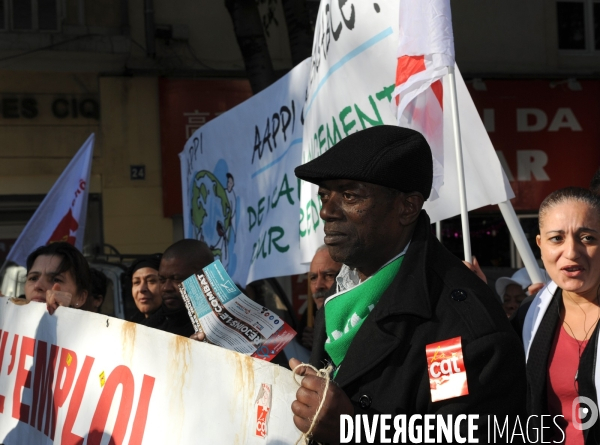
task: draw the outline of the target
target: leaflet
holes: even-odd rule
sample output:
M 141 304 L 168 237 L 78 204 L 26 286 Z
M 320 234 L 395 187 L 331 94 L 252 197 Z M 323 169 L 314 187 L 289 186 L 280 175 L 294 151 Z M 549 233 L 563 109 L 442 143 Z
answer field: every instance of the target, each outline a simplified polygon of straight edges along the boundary
M 202 272 L 189 277 L 178 286 L 185 303 L 196 332 L 204 332 L 207 341 L 225 348 L 268 361 L 272 360 L 293 338 L 297 334 L 289 325 L 273 312 L 250 299 L 241 292 L 227 273 L 219 260 L 203 268 Z

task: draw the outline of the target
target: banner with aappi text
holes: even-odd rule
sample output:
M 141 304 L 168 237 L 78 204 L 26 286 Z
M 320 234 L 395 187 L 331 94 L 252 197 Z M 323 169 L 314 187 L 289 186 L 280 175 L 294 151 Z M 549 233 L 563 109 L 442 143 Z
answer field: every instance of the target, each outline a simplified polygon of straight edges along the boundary
M 377 125 L 397 125 L 392 105 L 392 96 L 395 87 L 396 51 L 398 39 L 398 2 L 391 0 L 345 3 L 328 0 L 322 0 L 320 6 L 314 36 L 310 72 L 307 82 L 306 102 L 304 108 L 304 132 L 302 152 L 302 164 L 312 160 L 352 133 Z M 300 242 L 303 262 L 310 262 L 317 248 L 323 244 L 323 223 L 319 216 L 321 205 L 317 195 L 317 186 L 303 181 L 300 206 Z
M 412 7 L 401 11 L 412 11 L 425 8 L 440 13 L 436 8 L 427 6 L 437 2 L 429 0 L 426 5 L 420 0 L 380 0 L 376 2 L 355 2 L 339 3 L 332 0 L 322 0 L 316 25 L 304 113 L 304 129 L 302 147 L 302 162 L 306 163 L 325 152 L 342 139 L 355 132 L 378 125 L 398 125 L 396 101 L 403 98 L 399 96 L 394 97 L 398 73 L 398 45 L 401 35 L 400 24 L 411 20 L 403 16 L 399 21 L 400 5 Z M 460 119 L 462 148 L 468 210 L 473 210 L 487 205 L 500 203 L 514 197 L 489 138 L 459 71 L 456 66 L 457 102 Z M 400 120 L 401 125 L 427 133 L 424 128 L 430 125 L 435 137 L 430 139 L 436 164 L 434 175 L 435 192 L 424 205 L 433 223 L 460 214 L 460 202 L 450 99 L 449 76 L 445 76 L 432 95 L 421 99 L 436 99 L 438 108 L 442 104 L 443 114 L 429 115 L 425 125 L 416 125 L 418 102 L 411 101 L 406 108 L 410 113 Z M 323 223 L 319 216 L 321 206 L 316 185 L 302 181 L 299 215 L 302 261 L 310 262 L 316 250 L 324 242 Z M 433 26 L 412 26 L 410 31 L 428 33 Z M 439 24 L 449 23 L 449 10 L 446 18 L 438 16 L 433 22 Z M 451 58 L 444 57 L 445 63 L 451 63 Z M 440 52 L 439 45 L 433 45 L 436 52 Z M 433 36 L 422 34 L 421 38 L 426 39 Z
M 290 407 L 298 387 L 289 371 L 278 366 L 221 348 L 102 315 L 62 307 L 50 316 L 45 304 L 32 302 L 26 305 L 18 305 L 3 297 L 0 301 L 0 442 L 6 445 L 37 444 L 99 444 L 148 445 L 213 443 L 264 444 L 293 443 L 300 434 L 294 425 Z
M 259 279 L 307 272 L 307 266 L 300 263 L 298 220 L 298 210 L 300 195 L 299 184 L 293 169 L 301 163 L 303 129 L 302 110 L 310 60 L 306 60 L 272 85 L 238 106 L 207 123 L 193 133 L 180 154 L 182 184 L 184 237 L 204 241 L 237 284 L 242 286 Z

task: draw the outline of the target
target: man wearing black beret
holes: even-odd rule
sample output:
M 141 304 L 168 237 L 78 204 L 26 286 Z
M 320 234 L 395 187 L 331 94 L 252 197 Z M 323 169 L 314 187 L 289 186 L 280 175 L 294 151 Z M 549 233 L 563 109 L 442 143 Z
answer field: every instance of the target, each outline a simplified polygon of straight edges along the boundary
M 340 443 L 340 416 L 365 414 L 372 420 L 375 414 L 405 415 L 444 414 L 480 414 L 473 433 L 480 443 L 487 443 L 488 415 L 496 415 L 502 424 L 506 415 L 514 417 L 524 412 L 526 384 L 523 348 L 491 290 L 457 258 L 444 248 L 432 234 L 429 217 L 421 207 L 430 194 L 432 183 L 432 156 L 428 144 L 419 132 L 394 126 L 378 126 L 350 135 L 322 155 L 295 170 L 297 177 L 318 185 L 322 208 L 319 214 L 324 221 L 325 242 L 333 259 L 344 264 L 337 279 L 337 293 L 327 299 L 324 308 L 317 313 L 311 364 L 319 369 L 331 364 L 334 368 L 323 406 L 313 426 L 312 436 L 317 442 Z M 292 407 L 296 427 L 305 432 L 310 428 L 324 393 L 324 380 L 307 370 Z M 458 426 L 467 438 L 467 421 Z M 292 370 L 299 362 L 293 359 L 290 363 Z M 375 443 L 382 440 L 378 430 Z M 387 437 L 394 435 L 393 425 Z

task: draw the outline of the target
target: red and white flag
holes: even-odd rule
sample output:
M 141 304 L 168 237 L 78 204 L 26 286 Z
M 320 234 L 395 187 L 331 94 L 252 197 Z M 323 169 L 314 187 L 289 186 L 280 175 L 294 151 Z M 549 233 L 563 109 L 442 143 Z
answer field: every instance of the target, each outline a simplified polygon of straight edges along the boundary
M 88 200 L 88 194 L 95 136 L 91 134 L 75 155 L 46 196 L 19 236 L 8 255 L 6 260 L 25 267 L 27 256 L 38 247 L 59 241 L 66 241 L 81 250 L 83 246 Z
M 434 167 L 432 192 L 429 201 L 439 198 L 439 190 L 443 183 L 444 152 L 443 147 L 443 89 L 441 78 L 448 73 L 448 67 L 454 66 L 454 43 L 449 0 L 399 0 L 399 38 L 394 96 L 397 109 L 397 121 L 399 126 L 410 128 L 422 133 L 432 149 Z

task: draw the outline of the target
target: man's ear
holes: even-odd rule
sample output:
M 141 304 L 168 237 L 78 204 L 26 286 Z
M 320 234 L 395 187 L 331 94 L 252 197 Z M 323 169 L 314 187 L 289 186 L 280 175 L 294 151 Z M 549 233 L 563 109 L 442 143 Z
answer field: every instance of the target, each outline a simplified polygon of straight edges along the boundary
M 400 221 L 404 226 L 414 223 L 417 219 L 423 206 L 424 202 L 424 198 L 420 193 L 416 192 L 412 192 L 410 193 L 403 193 L 400 195 L 402 200 L 402 209 L 400 217 Z

